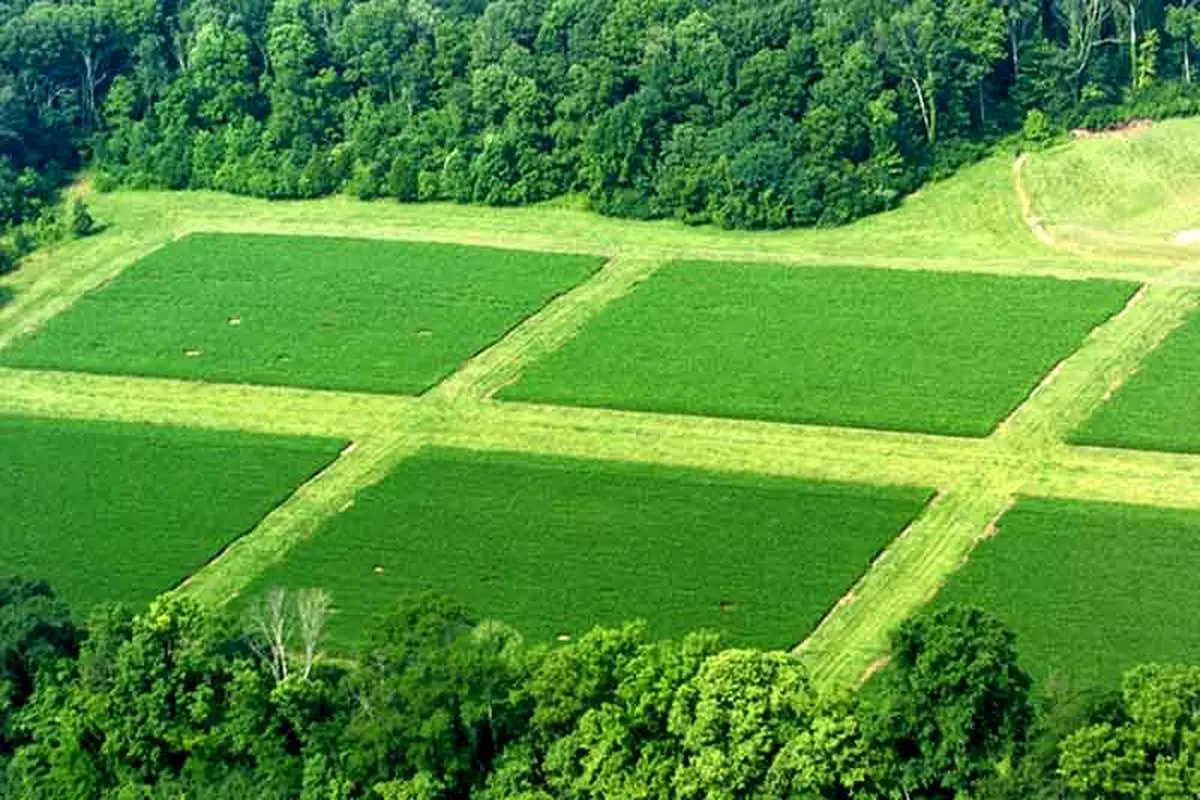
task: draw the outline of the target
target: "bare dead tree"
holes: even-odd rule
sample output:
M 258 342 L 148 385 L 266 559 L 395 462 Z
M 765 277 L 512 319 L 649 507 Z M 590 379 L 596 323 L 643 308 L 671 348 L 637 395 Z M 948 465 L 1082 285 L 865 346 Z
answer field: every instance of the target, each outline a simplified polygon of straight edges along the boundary
M 1073 67 L 1073 77 L 1077 82 L 1087 69 L 1096 50 L 1107 44 L 1115 44 L 1117 40 L 1101 37 L 1105 25 L 1112 17 L 1115 6 L 1113 0 L 1055 0 L 1053 7 L 1055 15 L 1066 30 L 1068 35 L 1066 54 L 1069 62 Z
M 291 623 L 286 589 L 278 586 L 251 606 L 247 616 L 250 629 L 247 639 L 251 647 L 268 666 L 276 683 L 280 683 L 289 676 L 288 647 L 291 636 Z
M 299 631 L 303 647 L 303 677 L 307 679 L 319 655 L 320 642 L 332 605 L 331 595 L 323 589 L 305 589 L 298 592 L 295 599 Z

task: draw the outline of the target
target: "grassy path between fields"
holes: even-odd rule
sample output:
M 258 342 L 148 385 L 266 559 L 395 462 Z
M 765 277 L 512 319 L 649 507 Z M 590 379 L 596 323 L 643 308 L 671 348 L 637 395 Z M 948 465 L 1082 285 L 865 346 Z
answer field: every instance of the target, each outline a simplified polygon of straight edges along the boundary
M 240 538 L 175 590 L 208 604 L 219 605 L 232 600 L 270 566 L 282 560 L 293 547 L 316 531 L 325 520 L 351 506 L 358 491 L 383 479 L 399 461 L 420 447 L 419 440 L 411 443 L 402 432 L 350 444 L 333 463 L 298 489 L 292 496 L 266 516 L 251 532 Z
M 428 397 L 438 400 L 457 401 L 486 399 L 505 386 L 518 380 L 526 366 L 564 345 L 579 332 L 586 323 L 613 301 L 627 294 L 639 283 L 650 277 L 664 262 L 660 260 L 622 256 L 611 260 L 592 278 L 553 300 L 535 314 L 529 317 L 498 342 L 469 361 L 457 372 L 429 391 Z
M 95 198 L 98 214 L 116 225 L 93 239 L 67 244 L 38 257 L 2 284 L 15 290 L 15 299 L 0 310 L 0 349 L 45 321 L 170 239 L 192 230 L 361 236 L 593 253 L 612 259 L 588 280 L 555 299 L 420 398 L 0 368 L 0 413 L 122 421 L 338 438 L 353 442 L 339 458 L 177 589 L 210 604 L 226 603 L 330 517 L 351 506 L 357 491 L 382 479 L 399 461 L 427 445 L 616 460 L 824 480 L 936 488 L 938 497 L 882 555 L 796 652 L 823 684 L 854 684 L 881 661 L 892 629 L 929 600 L 1019 494 L 1200 509 L 1200 456 L 1069 446 L 1064 441 L 1200 303 L 1200 271 L 1165 250 L 1151 257 L 1082 255 L 1075 247 L 1050 249 L 1026 224 L 1034 206 L 1021 179 L 1021 165 L 999 162 L 970 169 L 964 183 L 929 186 L 902 209 L 838 231 L 751 234 L 608 220 L 568 210 L 397 206 L 341 200 L 278 204 L 199 193 L 125 193 Z M 533 362 L 568 342 L 586 323 L 673 257 L 1021 274 L 1128 279 L 1146 284 L 1123 311 L 1100 327 L 986 440 L 881 431 L 499 402 L 489 399 Z M 955 197 L 965 184 L 971 193 L 988 190 L 974 219 Z

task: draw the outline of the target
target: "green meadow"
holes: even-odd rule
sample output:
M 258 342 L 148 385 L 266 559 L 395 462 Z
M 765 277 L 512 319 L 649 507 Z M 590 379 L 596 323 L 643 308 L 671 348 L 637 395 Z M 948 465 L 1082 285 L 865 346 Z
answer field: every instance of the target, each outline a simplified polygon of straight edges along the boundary
M 1200 316 L 1193 314 L 1190 320 L 1166 340 L 1115 395 L 1071 437 L 1077 443 L 1140 449 L 1200 452 L 1200 404 L 1197 400 L 1197 387 L 1200 383 Z

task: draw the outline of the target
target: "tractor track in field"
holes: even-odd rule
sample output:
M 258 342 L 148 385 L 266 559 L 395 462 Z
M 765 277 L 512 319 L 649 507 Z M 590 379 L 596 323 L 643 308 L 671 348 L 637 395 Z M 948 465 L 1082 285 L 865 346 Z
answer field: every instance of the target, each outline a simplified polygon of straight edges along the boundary
M 1023 221 L 1031 233 L 1039 242 L 1048 247 L 1054 247 L 1056 243 L 1055 237 L 1051 234 L 1034 208 L 1032 199 L 1025 184 L 1023 172 L 1031 157 L 1029 153 L 1025 152 L 1020 154 L 1013 162 L 1013 181 Z
M 830 481 L 930 487 L 937 497 L 882 554 L 796 651 L 822 685 L 853 685 L 882 661 L 894 626 L 926 604 L 1019 495 L 1162 505 L 1200 510 L 1200 456 L 1075 446 L 1065 440 L 1200 303 L 1200 271 L 1154 264 L 1141 268 L 1083 265 L 1078 271 L 1052 266 L 1021 269 L 1005 260 L 925 263 L 924 268 L 1015 274 L 1134 279 L 1145 284 L 1124 309 L 1099 327 L 988 438 L 972 439 L 909 433 L 493 401 L 491 396 L 518 378 L 528 365 L 565 344 L 609 304 L 628 293 L 669 259 L 653 247 L 638 257 L 617 243 L 579 247 L 520 233 L 370 228 L 321 233 L 509 247 L 617 254 L 588 279 L 553 300 L 424 395 L 412 397 L 279 387 L 216 384 L 152 378 L 0 368 L 0 413 L 135 422 L 342 439 L 354 443 L 263 520 L 174 590 L 216 605 L 230 600 L 330 517 L 349 507 L 358 491 L 381 480 L 397 463 L 426 445 L 612 460 Z M 88 250 L 63 248 L 64 269 L 45 271 L 0 312 L 0 349 L 39 325 L 179 233 L 165 227 L 133 238 L 109 233 Z M 305 234 L 305 220 L 290 221 L 286 207 L 275 222 L 189 218 L 188 229 Z M 788 260 L 776 251 L 749 252 L 735 246 L 727 249 L 682 248 L 674 255 L 774 262 Z M 1022 216 L 1028 224 L 1034 211 L 1017 162 L 1012 172 Z M 917 259 L 845 259 L 861 266 L 914 270 Z M 1030 228 L 1043 244 L 1063 248 L 1042 226 L 1046 239 Z

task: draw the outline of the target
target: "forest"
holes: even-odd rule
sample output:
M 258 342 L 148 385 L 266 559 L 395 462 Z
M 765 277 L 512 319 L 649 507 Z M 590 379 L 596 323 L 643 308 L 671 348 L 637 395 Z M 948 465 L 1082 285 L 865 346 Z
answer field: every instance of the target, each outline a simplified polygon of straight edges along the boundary
M 273 198 L 308 198 L 341 191 L 363 198 L 523 205 L 562 196 L 605 214 L 754 228 L 838 224 L 894 206 L 903 195 L 1014 137 L 1036 145 L 1073 126 L 1101 127 L 1131 118 L 1182 115 L 1200 110 L 1191 53 L 1200 41 L 1200 7 L 1192 0 L 508 0 L 14 0 L 0 4 L 0 229 L 8 229 L 18 254 L 69 225 L 45 210 L 76 169 L 90 164 L 98 188 L 147 187 L 210 189 Z
M 679 641 L 655 640 L 641 623 L 595 630 L 567 644 L 533 645 L 499 621 L 484 621 L 436 594 L 410 596 L 381 616 L 368 642 L 352 661 L 322 656 L 320 639 L 330 600 L 322 591 L 273 592 L 241 618 L 206 611 L 188 601 L 161 599 L 137 616 L 119 607 L 99 607 L 82 624 L 43 581 L 0 580 L 0 794 L 7 798 L 221 798 L 549 800 L 553 798 L 962 798 L 1026 800 L 1033 798 L 1172 798 L 1192 796 L 1200 780 L 1200 667 L 1142 666 L 1127 672 L 1120 691 L 1073 688 L 1061 682 L 1034 687 L 1019 663 L 1014 635 L 975 607 L 948 606 L 907 621 L 893 637 L 891 660 L 858 694 L 818 692 L 787 654 L 724 647 L 715 635 L 697 632 Z

